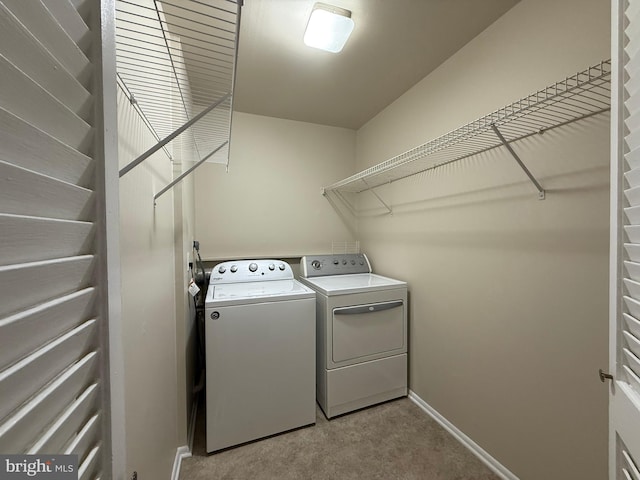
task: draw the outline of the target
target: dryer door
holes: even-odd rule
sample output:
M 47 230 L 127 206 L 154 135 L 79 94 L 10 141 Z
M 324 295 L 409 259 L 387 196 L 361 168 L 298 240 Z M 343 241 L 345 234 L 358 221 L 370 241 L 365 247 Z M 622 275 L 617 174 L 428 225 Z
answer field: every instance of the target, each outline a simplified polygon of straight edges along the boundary
M 401 299 L 383 302 L 333 308 L 332 331 L 332 359 L 334 363 L 346 362 L 359 359 L 363 360 L 386 353 L 391 354 L 405 347 L 405 302 Z

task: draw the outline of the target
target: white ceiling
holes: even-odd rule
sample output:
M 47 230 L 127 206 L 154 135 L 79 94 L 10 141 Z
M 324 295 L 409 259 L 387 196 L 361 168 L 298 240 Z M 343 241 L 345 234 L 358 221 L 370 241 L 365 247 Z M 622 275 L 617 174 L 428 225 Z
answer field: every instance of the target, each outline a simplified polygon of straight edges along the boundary
M 243 112 L 308 122 L 357 129 L 432 71 L 520 0 L 323 0 L 330 4 L 351 10 L 355 28 L 342 53 L 332 54 L 305 46 L 302 40 L 307 20 L 316 0 L 245 0 L 242 11 L 234 103 L 234 110 Z

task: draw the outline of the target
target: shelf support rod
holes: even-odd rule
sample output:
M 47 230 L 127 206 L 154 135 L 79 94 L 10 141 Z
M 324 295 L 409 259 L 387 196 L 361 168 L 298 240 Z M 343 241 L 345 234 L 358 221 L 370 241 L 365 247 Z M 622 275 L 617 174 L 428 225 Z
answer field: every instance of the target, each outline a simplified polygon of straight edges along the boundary
M 336 190 L 332 190 L 331 192 L 324 192 L 323 194 L 325 197 L 340 216 L 344 218 L 342 211 L 338 206 L 335 200 L 332 198 L 331 194 L 332 192 L 335 196 L 344 206 L 351 215 L 356 216 L 356 212 L 353 206 L 348 202 L 344 196 L 340 194 L 340 192 Z
M 334 190 L 334 192 L 336 196 L 347 208 L 351 214 L 355 216 L 356 214 L 356 209 L 339 190 Z M 326 197 L 329 198 L 331 197 Z
M 229 92 L 212 104 L 190 120 L 155 145 L 124 167 L 119 172 L 119 177 L 123 176 L 157 151 L 159 150 L 187 129 L 232 96 Z
M 192 172 L 201 165 L 212 156 L 229 143 L 229 141 L 225 141 L 218 147 L 203 158 L 186 171 L 157 193 L 154 197 L 154 206 L 158 198 L 178 183 Z
M 491 126 L 494 132 L 501 142 L 513 157 L 537 189 L 539 193 L 538 198 L 541 200 L 545 199 L 545 191 L 537 180 L 519 157 L 498 129 L 495 124 L 492 123 Z
M 375 190 L 368 185 L 364 178 L 361 178 L 362 182 L 364 183 L 367 188 L 378 200 L 387 210 L 389 214 L 393 214 L 392 210 L 382 199 L 375 191 Z

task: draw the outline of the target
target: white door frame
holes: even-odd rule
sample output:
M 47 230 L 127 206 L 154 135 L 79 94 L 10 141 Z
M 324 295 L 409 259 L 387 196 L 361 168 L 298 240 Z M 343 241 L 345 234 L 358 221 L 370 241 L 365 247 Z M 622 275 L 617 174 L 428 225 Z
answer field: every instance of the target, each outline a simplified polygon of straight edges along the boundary
M 124 357 L 122 335 L 119 229 L 119 194 L 117 108 L 116 102 L 117 86 L 116 79 L 115 0 L 98 0 L 92 24 L 99 25 L 94 42 L 96 49 L 96 92 L 101 92 L 96 97 L 95 126 L 97 132 L 96 157 L 97 164 L 96 181 L 96 190 L 103 201 L 98 203 L 99 228 L 98 236 L 102 243 L 99 247 L 100 257 L 99 274 L 102 278 L 100 297 L 100 309 L 104 319 L 100 336 L 103 352 L 102 374 L 105 381 L 102 392 L 105 409 L 104 432 L 110 458 L 104 458 L 104 465 L 111 470 L 110 478 L 117 480 L 126 480 L 126 457 L 124 371 Z

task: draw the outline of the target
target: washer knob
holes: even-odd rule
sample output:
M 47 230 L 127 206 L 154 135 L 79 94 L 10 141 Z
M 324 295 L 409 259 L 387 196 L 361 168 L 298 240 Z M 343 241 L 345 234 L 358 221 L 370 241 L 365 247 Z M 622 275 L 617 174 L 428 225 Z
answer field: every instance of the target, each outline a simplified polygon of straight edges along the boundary
M 311 264 L 312 266 L 315 270 L 319 270 L 321 267 L 321 262 L 317 260 L 313 260 Z
M 355 260 L 351 260 L 351 264 L 354 265 L 356 264 Z
M 233 273 L 237 272 L 238 267 L 236 265 L 232 265 L 230 269 L 231 272 Z
M 223 274 L 226 272 L 226 268 L 224 266 L 220 266 L 218 270 L 218 273 Z
M 249 270 L 252 272 L 256 272 L 258 268 L 258 265 L 255 263 L 251 263 L 249 266 Z
M 346 259 L 345 261 L 344 259 L 342 262 L 343 265 L 346 265 L 347 263 Z
M 269 264 L 268 268 L 269 268 L 270 271 L 274 271 L 275 269 L 275 265 L 273 264 Z
M 339 264 L 339 260 L 338 259 L 334 259 L 333 262 L 334 265 L 338 265 Z
M 279 270 L 282 271 L 286 270 L 285 269 L 285 265 L 284 264 L 280 264 L 279 266 Z

